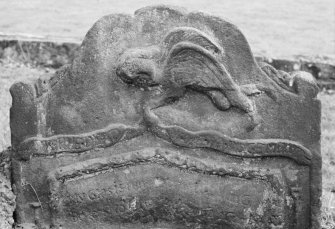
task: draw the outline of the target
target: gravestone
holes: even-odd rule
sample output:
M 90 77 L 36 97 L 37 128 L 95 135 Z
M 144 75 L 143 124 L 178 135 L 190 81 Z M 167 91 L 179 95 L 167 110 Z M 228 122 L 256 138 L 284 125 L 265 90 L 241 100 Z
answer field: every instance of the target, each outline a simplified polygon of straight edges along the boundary
M 13 156 L 13 186 L 17 197 L 16 222 L 22 225 L 34 225 L 38 228 L 287 228 L 319 228 L 321 181 L 320 129 L 320 103 L 316 98 L 318 88 L 310 74 L 302 72 L 285 73 L 265 64 L 257 64 L 243 34 L 233 25 L 220 18 L 200 13 L 189 13 L 172 7 L 156 6 L 143 8 L 135 12 L 134 16 L 115 14 L 103 17 L 89 30 L 73 63 L 60 69 L 53 76 L 41 78 L 35 82 L 17 83 L 11 87 L 13 102 L 11 110 L 11 121 Z

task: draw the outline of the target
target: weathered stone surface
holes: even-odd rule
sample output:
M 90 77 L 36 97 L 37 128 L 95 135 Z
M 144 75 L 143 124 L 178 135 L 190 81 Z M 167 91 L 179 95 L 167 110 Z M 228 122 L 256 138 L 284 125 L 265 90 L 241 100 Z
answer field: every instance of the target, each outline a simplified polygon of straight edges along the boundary
M 248 228 L 318 228 L 321 190 L 320 121 L 320 103 L 316 98 L 318 88 L 312 76 L 303 72 L 288 73 L 277 70 L 266 64 L 257 64 L 243 35 L 235 26 L 219 18 L 199 13 L 189 13 L 169 7 L 160 6 L 143 8 L 137 11 L 134 17 L 126 15 L 110 15 L 102 18 L 89 30 L 76 57 L 71 65 L 65 66 L 51 77 L 40 78 L 36 83 L 19 83 L 12 86 L 13 105 L 11 111 L 12 143 L 14 149 L 13 162 L 13 177 L 17 198 L 16 218 L 19 224 L 34 224 L 38 227 L 67 228 Z
M 15 196 L 13 193 L 11 186 L 10 180 L 8 179 L 0 173 L 0 228 L 5 229 L 11 229 L 14 223 L 13 217 L 13 213 L 15 209 Z
M 3 229 L 10 229 L 13 227 L 14 221 L 13 216 L 16 204 L 15 203 L 15 196 L 12 189 L 10 179 L 11 181 L 11 168 L 10 170 L 11 162 L 11 158 L 10 160 L 11 153 L 10 148 L 9 148 L 1 152 L 0 153 L 0 228 Z

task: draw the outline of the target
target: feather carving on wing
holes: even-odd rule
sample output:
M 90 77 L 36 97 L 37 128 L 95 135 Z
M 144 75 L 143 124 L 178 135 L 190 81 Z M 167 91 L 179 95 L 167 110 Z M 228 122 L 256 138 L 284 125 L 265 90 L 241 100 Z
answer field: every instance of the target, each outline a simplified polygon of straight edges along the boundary
M 250 87 L 246 90 L 236 84 L 224 65 L 222 60 L 225 54 L 223 49 L 217 43 L 204 33 L 194 28 L 186 27 L 180 27 L 169 32 L 161 44 L 160 48 L 153 46 L 142 48 L 128 49 L 121 57 L 115 73 L 126 83 L 134 84 L 141 87 L 146 88 L 160 84 L 166 89 L 164 98 L 161 100 L 163 104 L 168 103 L 183 96 L 186 89 L 190 89 L 198 91 L 208 96 L 216 107 L 221 110 L 226 110 L 231 107 L 235 107 L 240 109 L 249 114 L 254 111 L 252 102 L 248 99 L 247 95 L 254 93 L 255 89 L 250 92 Z M 161 103 L 156 106 L 161 106 Z
M 165 60 L 164 61 L 163 77 L 165 82 L 169 82 L 176 87 L 184 87 L 200 91 L 208 95 L 215 105 L 221 110 L 225 110 L 232 106 L 240 109 L 248 113 L 253 111 L 253 107 L 251 102 L 246 95 L 242 92 L 240 88 L 234 81 L 224 66 L 224 65 L 219 62 L 220 57 L 223 53 L 222 48 L 209 39 L 204 33 L 192 28 L 180 28 L 173 31 L 167 35 L 164 41 L 167 45 L 168 52 L 164 56 Z

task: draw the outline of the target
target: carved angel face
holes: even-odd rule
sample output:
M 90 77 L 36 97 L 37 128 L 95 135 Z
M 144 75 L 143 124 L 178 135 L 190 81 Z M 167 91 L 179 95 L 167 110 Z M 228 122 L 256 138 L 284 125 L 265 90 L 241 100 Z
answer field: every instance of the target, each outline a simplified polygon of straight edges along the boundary
M 231 136 L 236 136 L 253 130 L 259 123 L 255 101 L 256 97 L 262 94 L 266 94 L 276 101 L 276 91 L 279 87 L 291 93 L 307 93 L 315 94 L 316 90 L 312 89 L 312 91 L 304 90 L 299 91 L 299 85 L 302 89 L 304 80 L 294 84 L 294 78 L 288 74 L 280 72 L 267 65 L 262 65 L 262 71 L 255 62 L 254 67 L 259 75 L 259 83 L 239 85 L 235 82 L 234 77 L 230 72 L 225 60 L 231 55 L 213 39 L 197 29 L 189 27 L 179 27 L 170 31 L 159 45 L 128 50 L 120 57 L 116 72 L 119 77 L 126 83 L 133 84 L 145 90 L 156 90 L 157 97 L 153 92 L 145 107 L 148 120 L 158 119 L 167 125 L 177 125 L 189 130 L 195 130 L 209 128 Z
M 170 125 L 178 125 L 190 130 L 197 130 L 193 127 L 202 125 L 206 128 L 210 127 L 215 130 L 222 131 L 224 128 L 226 134 L 232 134 L 228 131 L 234 132 L 238 129 L 244 129 L 252 128 L 255 124 L 253 115 L 255 110 L 253 103 L 247 96 L 261 92 L 254 88 L 249 87 L 243 88 L 239 87 L 234 81 L 222 62 L 222 59 L 225 54 L 223 48 L 218 45 L 214 40 L 202 32 L 194 28 L 184 27 L 176 28 L 169 32 L 158 46 L 152 46 L 144 48 L 127 50 L 120 58 L 116 73 L 124 82 L 136 85 L 146 90 L 154 87 L 151 98 L 146 104 L 145 108 L 147 112 L 144 113 L 149 121 L 154 117 Z M 236 126 L 236 117 L 232 117 L 231 113 L 225 115 L 221 112 L 231 110 L 238 110 L 240 118 L 239 123 L 239 127 Z
M 166 91 L 164 96 L 168 100 L 177 97 L 182 97 L 181 91 L 188 89 L 200 92 L 208 96 L 219 110 L 226 110 L 233 106 L 238 108 L 248 113 L 253 111 L 252 103 L 248 99 L 246 93 L 243 93 L 241 88 L 236 84 L 225 67 L 220 61 L 224 53 L 223 49 L 206 35 L 197 29 L 185 27 L 181 27 L 173 30 L 166 36 L 162 43 L 160 48 L 156 46 L 152 46 L 147 48 L 128 50 L 121 56 L 117 70 L 117 74 L 124 82 L 133 84 L 144 87 L 149 87 L 155 85 L 162 85 Z

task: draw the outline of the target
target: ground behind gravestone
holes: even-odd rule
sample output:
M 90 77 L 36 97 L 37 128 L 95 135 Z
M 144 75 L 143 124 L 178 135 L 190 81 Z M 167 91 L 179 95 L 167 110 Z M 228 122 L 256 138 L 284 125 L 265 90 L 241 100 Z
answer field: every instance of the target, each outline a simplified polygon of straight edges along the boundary
M 290 57 L 296 55 L 319 56 L 335 56 L 335 0 L 329 0 L 214 0 L 124 0 L 120 1 L 112 0 L 28 0 L 12 0 L 8 1 L 2 0 L 0 4 L 0 34 L 28 34 L 36 36 L 69 38 L 81 41 L 85 34 L 95 21 L 105 15 L 112 13 L 122 13 L 133 14 L 135 10 L 144 6 L 155 4 L 164 4 L 181 6 L 191 11 L 203 11 L 226 19 L 239 27 L 245 35 L 250 44 L 253 51 L 258 55 L 264 55 L 272 57 Z

